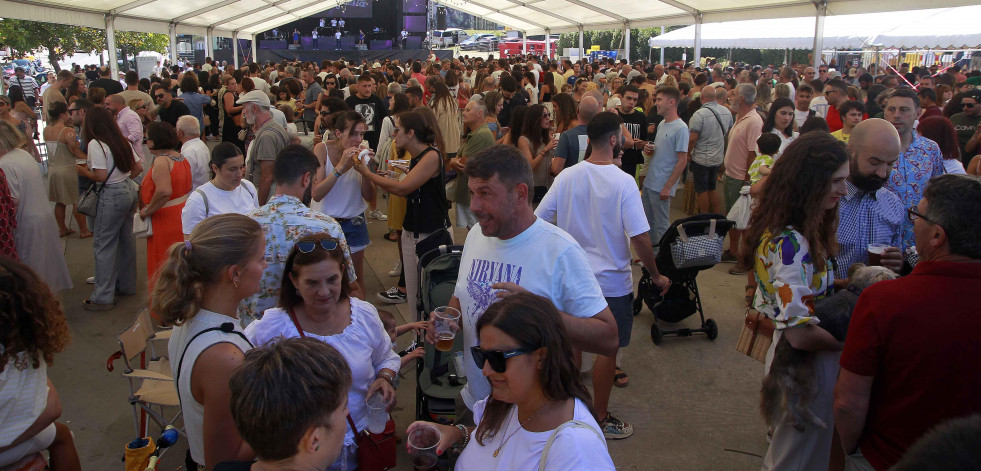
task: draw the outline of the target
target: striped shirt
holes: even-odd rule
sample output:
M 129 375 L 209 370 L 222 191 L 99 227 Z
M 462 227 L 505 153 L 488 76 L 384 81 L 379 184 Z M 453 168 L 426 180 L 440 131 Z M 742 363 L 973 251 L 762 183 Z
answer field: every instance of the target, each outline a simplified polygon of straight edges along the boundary
M 873 243 L 882 243 L 905 251 L 906 247 L 900 237 L 900 230 L 906 217 L 905 208 L 899 197 L 885 188 L 881 188 L 874 192 L 863 191 L 854 186 L 850 180 L 845 181 L 849 193 L 840 200 L 838 209 L 839 221 L 837 231 L 839 249 L 836 258 L 835 279 L 847 279 L 847 269 L 854 263 L 868 263 L 867 245 Z
M 13 86 L 16 85 L 22 87 L 25 99 L 28 98 L 36 98 L 37 95 L 36 91 L 38 87 L 36 80 L 32 77 L 26 75 L 21 79 L 15 75 L 9 79 L 9 86 Z

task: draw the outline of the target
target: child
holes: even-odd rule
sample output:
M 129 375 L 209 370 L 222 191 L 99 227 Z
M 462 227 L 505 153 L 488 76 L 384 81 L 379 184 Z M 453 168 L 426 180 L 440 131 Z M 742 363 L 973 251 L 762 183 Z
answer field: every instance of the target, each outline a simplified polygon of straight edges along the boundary
M 766 178 L 771 172 L 775 160 L 773 156 L 779 150 L 781 143 L 780 137 L 772 133 L 763 133 L 757 140 L 758 155 L 749 168 L 749 173 L 751 185 L 750 195 L 758 195 Z
M 298 132 L 296 124 L 294 122 L 293 107 L 287 104 L 281 104 L 276 106 L 277 109 L 284 113 L 287 123 L 286 129 L 288 133 L 291 137 L 298 136 Z
M 378 313 L 384 327 L 391 337 L 393 351 L 397 348 L 395 343 L 397 337 L 410 331 L 414 331 L 418 334 L 424 333 L 427 323 L 423 321 L 398 325 L 393 314 L 384 310 L 378 310 Z M 405 367 L 411 364 L 414 360 L 422 358 L 425 352 L 423 347 L 417 347 L 414 341 L 405 351 L 398 352 L 401 358 L 401 362 L 400 371 L 405 371 Z

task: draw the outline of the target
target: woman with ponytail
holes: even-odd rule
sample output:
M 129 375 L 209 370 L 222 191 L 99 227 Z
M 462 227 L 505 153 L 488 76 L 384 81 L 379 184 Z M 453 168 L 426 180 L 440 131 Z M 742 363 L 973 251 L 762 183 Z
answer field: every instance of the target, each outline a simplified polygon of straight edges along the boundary
M 260 277 L 266 267 L 264 235 L 260 225 L 251 218 L 238 214 L 222 214 L 205 219 L 193 229 L 187 240 L 171 245 L 166 259 L 159 269 L 156 283 L 153 288 L 151 309 L 163 326 L 175 326 L 168 348 L 172 371 L 182 408 L 189 446 L 187 469 L 196 469 L 199 464 L 211 469 L 221 461 L 253 459 L 253 452 L 237 433 L 230 409 L 229 380 L 234 369 L 243 361 L 244 353 L 252 347 L 242 332 L 236 313 L 240 302 L 258 291 Z
M 400 114 L 396 119 L 394 144 L 397 148 L 406 150 L 413 156 L 410 161 L 409 172 L 402 180 L 393 180 L 371 172 L 364 162 L 356 161 L 353 168 L 364 178 L 385 191 L 398 196 L 406 197 L 408 201 L 403 224 L 403 231 L 401 240 L 403 264 L 407 288 L 394 287 L 378 295 L 381 301 L 391 304 L 400 304 L 408 301 L 410 306 L 414 306 L 418 281 L 416 265 L 416 243 L 433 233 L 449 226 L 448 210 L 449 206 L 445 193 L 445 183 L 443 179 L 443 158 L 437 147 L 442 143 L 435 124 L 429 122 L 419 110 Z

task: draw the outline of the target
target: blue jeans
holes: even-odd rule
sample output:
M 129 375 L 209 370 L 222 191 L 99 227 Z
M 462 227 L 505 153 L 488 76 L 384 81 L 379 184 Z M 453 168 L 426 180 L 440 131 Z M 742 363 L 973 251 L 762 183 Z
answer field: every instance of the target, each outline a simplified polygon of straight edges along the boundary
M 132 218 L 135 210 L 137 194 L 129 182 L 124 181 L 107 185 L 102 191 L 99 198 L 97 214 L 94 219 L 93 232 L 93 248 L 95 259 L 95 289 L 89 300 L 102 304 L 114 303 L 115 293 L 126 294 L 136 294 L 136 257 L 135 238 L 132 232 Z
M 642 203 L 650 228 L 650 237 L 653 245 L 657 248 L 661 238 L 670 225 L 670 212 L 671 198 L 664 200 L 660 199 L 659 191 L 652 190 L 645 187 L 642 190 Z

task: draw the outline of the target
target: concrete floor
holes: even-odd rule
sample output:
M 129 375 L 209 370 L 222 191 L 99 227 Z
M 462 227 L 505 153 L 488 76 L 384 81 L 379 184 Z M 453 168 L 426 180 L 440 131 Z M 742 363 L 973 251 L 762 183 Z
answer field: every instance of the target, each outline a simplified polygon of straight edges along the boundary
M 713 342 L 702 336 L 683 338 L 668 337 L 657 347 L 649 339 L 653 316 L 646 307 L 635 319 L 631 346 L 624 351 L 623 368 L 630 376 L 629 388 L 613 390 L 610 410 L 635 428 L 632 438 L 607 443 L 618 470 L 757 470 L 766 450 L 765 427 L 757 408 L 763 365 L 734 351 L 744 311 L 742 303 L 744 277 L 728 275 L 728 264 L 721 264 L 698 275 L 706 315 L 717 320 L 720 336 Z M 75 288 L 60 295 L 74 341 L 56 359 L 48 374 L 59 392 L 64 409 L 62 420 L 73 430 L 84 470 L 120 470 L 124 446 L 135 437 L 133 414 L 127 400 L 129 390 L 121 372 L 122 363 L 117 360 L 115 372 L 106 371 L 106 359 L 119 348 L 115 336 L 131 323 L 136 313 L 146 304 L 145 243 L 138 241 L 139 295 L 117 299 L 116 309 L 106 312 L 84 312 L 81 303 L 93 290 L 84 280 L 93 274 L 92 239 L 79 240 L 75 234 L 63 241 Z M 371 303 L 376 301 L 374 293 L 391 287 L 397 280 L 386 275 L 398 256 L 396 244 L 381 238 L 387 229 L 385 222 L 369 221 L 372 244 L 366 252 L 365 280 Z M 414 413 L 414 375 L 408 374 L 402 382 L 394 417 L 402 436 Z M 183 440 L 163 457 L 157 469 L 171 471 L 182 466 L 186 444 Z M 405 322 L 415 318 L 404 303 L 394 310 Z M 410 461 L 401 446 L 398 470 L 410 470 Z M 696 315 L 679 323 L 686 327 L 698 327 Z M 411 341 L 406 335 L 398 341 L 401 348 Z M 464 232 L 458 230 L 457 240 L 463 240 Z M 639 268 L 635 268 L 634 279 L 639 279 Z M 379 207 L 384 211 L 385 201 L 380 199 Z M 683 214 L 675 208 L 674 218 Z

